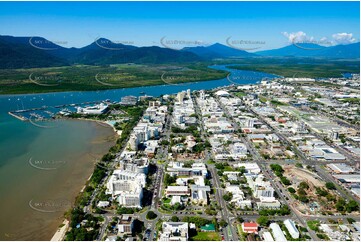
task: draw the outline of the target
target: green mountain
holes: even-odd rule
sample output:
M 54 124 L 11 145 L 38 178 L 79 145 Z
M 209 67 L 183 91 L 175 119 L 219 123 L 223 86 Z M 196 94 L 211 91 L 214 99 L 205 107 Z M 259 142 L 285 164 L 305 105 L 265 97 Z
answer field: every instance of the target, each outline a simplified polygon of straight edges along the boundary
M 174 50 L 154 46 L 148 47 L 139 47 L 114 43 L 104 38 L 98 39 L 91 44 L 81 48 L 65 48 L 55 44 L 41 37 L 22 37 L 0 36 L 0 68 L 25 68 L 42 67 L 61 66 L 75 64 L 82 64 L 97 65 L 112 64 L 129 63 L 129 62 L 142 64 L 177 63 L 198 61 L 202 59 L 194 53 Z

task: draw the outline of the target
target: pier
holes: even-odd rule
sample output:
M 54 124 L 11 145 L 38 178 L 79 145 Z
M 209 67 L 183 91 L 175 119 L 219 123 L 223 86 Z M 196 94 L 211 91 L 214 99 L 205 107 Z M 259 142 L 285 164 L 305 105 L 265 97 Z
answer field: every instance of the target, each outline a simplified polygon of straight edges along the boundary
M 9 111 L 8 114 L 22 121 L 28 121 L 30 120 L 22 115 L 20 114 L 22 113 L 27 113 L 35 111 L 48 110 L 46 109 L 53 108 L 58 109 L 63 108 L 70 107 L 87 105 L 91 104 L 95 104 L 103 102 L 106 102 L 104 101 L 89 101 L 87 102 L 71 104 L 66 104 L 54 106 L 44 106 L 36 108 L 25 109 L 21 110 Z

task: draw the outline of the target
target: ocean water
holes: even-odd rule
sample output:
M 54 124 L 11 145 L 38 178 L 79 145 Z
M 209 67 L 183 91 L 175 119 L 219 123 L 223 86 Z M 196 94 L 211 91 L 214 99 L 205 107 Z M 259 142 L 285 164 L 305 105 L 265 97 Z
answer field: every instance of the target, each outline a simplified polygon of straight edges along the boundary
M 114 131 L 109 127 L 105 127 L 94 122 L 66 120 L 68 121 L 39 122 L 35 124 L 21 121 L 9 115 L 8 112 L 17 110 L 76 103 L 109 99 L 113 101 L 119 101 L 122 96 L 131 95 L 138 96 L 146 94 L 153 96 L 176 93 L 183 90 L 189 89 L 193 90 L 208 89 L 236 84 L 254 84 L 266 78 L 276 77 L 266 73 L 228 69 L 226 66 L 212 66 L 211 68 L 230 71 L 231 75 L 227 78 L 211 81 L 173 85 L 166 84 L 158 86 L 154 86 L 112 90 L 83 92 L 70 92 L 18 95 L 0 95 L 0 202 L 0 240 L 49 240 L 61 223 L 63 214 L 70 206 L 92 172 L 96 157 L 101 157 L 115 142 Z

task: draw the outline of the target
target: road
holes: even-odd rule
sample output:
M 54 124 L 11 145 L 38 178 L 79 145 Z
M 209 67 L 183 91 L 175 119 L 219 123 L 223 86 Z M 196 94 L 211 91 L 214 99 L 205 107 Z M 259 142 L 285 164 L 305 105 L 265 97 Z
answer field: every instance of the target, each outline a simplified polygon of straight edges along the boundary
M 284 190 L 282 185 L 280 186 L 275 182 L 277 178 L 273 177 L 273 173 L 269 168 L 265 161 L 254 148 L 244 137 L 240 136 L 240 137 L 242 141 L 246 146 L 248 150 L 251 154 L 254 160 L 257 164 L 262 170 L 265 177 L 268 182 L 269 180 L 271 184 L 283 204 L 287 204 L 288 206 L 291 210 L 296 219 L 303 227 L 307 228 L 308 232 L 313 240 L 318 240 L 318 238 L 315 233 L 315 232 L 309 229 L 307 225 L 305 220 L 301 217 L 296 209 L 286 200 L 285 196 L 287 196 L 289 200 L 290 198 L 288 194 L 289 193 Z M 231 121 L 233 126 L 235 130 L 239 130 L 239 125 L 234 121 L 233 117 L 229 113 L 225 106 L 221 103 L 219 99 L 217 99 L 217 100 L 219 104 L 222 108 L 225 113 L 227 118 Z
M 233 224 L 232 226 L 233 220 L 237 217 L 230 213 L 228 209 L 225 201 L 223 198 L 223 189 L 221 189 L 220 180 L 215 168 L 213 164 L 209 164 L 208 167 L 212 177 L 216 191 L 216 198 L 217 202 L 220 206 L 222 208 L 220 211 L 222 219 L 227 222 L 226 233 L 224 233 L 225 239 L 225 240 L 230 241 L 237 241 L 239 240 L 237 232 L 235 230 Z M 200 122 L 200 126 L 201 134 L 202 137 L 205 141 L 207 139 L 203 124 L 201 117 L 202 117 L 200 109 L 197 102 L 196 101 L 194 97 L 193 101 L 196 113 Z M 209 160 L 210 156 L 209 152 L 205 151 L 205 157 L 204 162 L 207 162 Z

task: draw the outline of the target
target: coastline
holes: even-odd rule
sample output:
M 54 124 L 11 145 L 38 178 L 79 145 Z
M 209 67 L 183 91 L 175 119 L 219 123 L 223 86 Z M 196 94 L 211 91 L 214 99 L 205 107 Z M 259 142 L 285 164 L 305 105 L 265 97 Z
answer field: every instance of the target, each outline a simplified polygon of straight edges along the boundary
M 55 232 L 50 241 L 63 241 L 65 237 L 65 235 L 68 230 L 70 221 L 69 220 L 65 218 L 61 224 L 60 224 L 58 229 Z M 95 122 L 101 126 L 106 127 L 111 127 L 116 135 L 119 136 L 118 132 L 117 131 L 114 126 L 110 124 L 105 121 L 100 121 L 91 119 L 81 118 L 76 118 L 74 119 L 69 119 L 67 120 L 86 121 L 90 121 Z M 95 164 L 93 167 L 93 171 L 87 179 L 81 189 L 78 193 L 76 197 L 78 197 L 84 190 L 86 186 L 86 184 L 91 178 L 94 172 Z M 74 205 L 75 204 L 72 204 L 72 209 Z M 64 223 L 64 226 L 60 226 L 63 225 Z
M 65 236 L 66 231 L 68 230 L 69 224 L 69 220 L 65 219 L 53 236 L 50 241 L 63 241 L 63 240 Z M 62 225 L 64 226 L 61 226 Z

